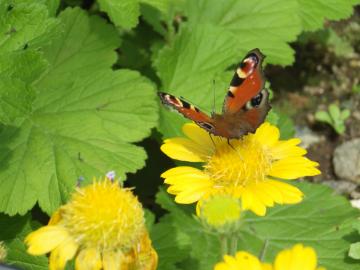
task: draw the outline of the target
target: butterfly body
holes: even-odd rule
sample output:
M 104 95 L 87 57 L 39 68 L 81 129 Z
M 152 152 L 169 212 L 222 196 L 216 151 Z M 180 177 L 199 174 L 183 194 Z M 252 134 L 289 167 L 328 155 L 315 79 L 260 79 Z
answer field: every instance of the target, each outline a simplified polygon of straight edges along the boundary
M 264 121 L 267 114 L 271 107 L 270 106 L 268 100 L 269 95 L 267 90 L 264 89 L 265 81 L 263 74 L 261 65 L 264 57 L 258 49 L 254 49 L 248 53 L 238 66 L 231 81 L 223 106 L 222 114 L 213 113 L 209 116 L 193 105 L 182 99 L 163 92 L 159 92 L 159 97 L 164 104 L 180 113 L 185 117 L 192 120 L 198 125 L 214 135 L 224 137 L 229 139 L 240 138 L 244 135 L 250 132 L 254 132 L 259 125 Z

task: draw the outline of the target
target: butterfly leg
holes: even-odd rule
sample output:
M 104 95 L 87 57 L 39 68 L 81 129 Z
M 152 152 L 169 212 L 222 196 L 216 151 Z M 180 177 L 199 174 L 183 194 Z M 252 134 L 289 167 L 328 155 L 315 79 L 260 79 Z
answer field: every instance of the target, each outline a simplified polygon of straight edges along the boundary
M 233 146 L 232 144 L 231 146 L 230 140 L 231 139 L 227 138 L 227 143 L 232 149 L 236 151 L 236 150 Z
M 211 134 L 212 133 L 208 133 L 213 144 L 216 149 L 216 145 Z

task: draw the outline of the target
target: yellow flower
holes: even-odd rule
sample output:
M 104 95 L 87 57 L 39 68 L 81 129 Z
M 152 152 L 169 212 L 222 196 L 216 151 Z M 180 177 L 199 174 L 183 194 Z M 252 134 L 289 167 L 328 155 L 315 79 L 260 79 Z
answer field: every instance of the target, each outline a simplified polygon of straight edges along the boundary
M 309 247 L 305 247 L 301 244 L 297 244 L 290 249 L 281 251 L 276 257 L 275 261 L 273 265 L 266 263 L 261 263 L 258 258 L 246 252 L 242 251 L 236 253 L 235 257 L 224 255 L 224 261 L 219 263 L 215 265 L 214 270 L 282 270 L 326 270 L 322 267 L 317 267 L 317 257 L 316 253 L 313 248 Z
M 321 174 L 317 168 L 318 164 L 304 157 L 307 151 L 298 146 L 300 139 L 295 138 L 288 140 L 279 140 L 279 132 L 278 128 L 268 123 L 264 123 L 257 129 L 255 134 L 249 134 L 238 140 L 231 140 L 229 144 L 226 139 L 219 137 L 210 137 L 206 131 L 194 124 L 187 124 L 183 125 L 183 131 L 187 138 L 175 138 L 167 139 L 161 147 L 162 151 L 171 158 L 183 161 L 203 163 L 203 170 L 188 166 L 181 166 L 173 168 L 163 173 L 162 176 L 169 185 L 168 192 L 175 195 L 176 203 L 188 204 L 200 201 L 213 194 L 226 193 L 242 199 L 242 209 L 249 209 L 258 215 L 265 215 L 267 207 L 272 207 L 274 203 L 283 204 L 289 204 L 300 203 L 304 194 L 297 188 L 277 179 L 289 180 L 301 177 Z
M 76 190 L 67 204 L 58 209 L 50 219 L 49 224 L 31 233 L 26 237 L 25 241 L 28 246 L 28 254 L 39 255 L 51 252 L 49 260 L 49 269 L 64 269 L 67 262 L 75 257 L 75 269 L 80 270 L 84 269 L 89 270 L 95 269 L 152 270 L 157 268 L 157 255 L 151 244 L 144 222 L 144 214 L 141 205 L 129 189 L 121 188 L 119 183 L 106 178 L 102 181 L 94 181 L 92 185 Z

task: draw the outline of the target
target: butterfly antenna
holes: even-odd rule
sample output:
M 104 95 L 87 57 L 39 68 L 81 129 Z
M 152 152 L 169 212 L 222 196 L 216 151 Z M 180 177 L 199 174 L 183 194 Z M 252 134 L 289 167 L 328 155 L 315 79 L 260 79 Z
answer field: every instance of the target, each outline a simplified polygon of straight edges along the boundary
M 213 79 L 213 105 L 211 115 L 214 115 L 215 113 L 215 79 Z

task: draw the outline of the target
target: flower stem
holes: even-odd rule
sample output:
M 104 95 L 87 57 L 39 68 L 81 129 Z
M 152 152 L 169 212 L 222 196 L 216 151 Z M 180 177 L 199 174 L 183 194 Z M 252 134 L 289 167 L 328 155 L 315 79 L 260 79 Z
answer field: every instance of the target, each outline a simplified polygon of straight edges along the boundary
M 221 251 L 221 256 L 225 256 L 223 255 L 228 254 L 228 238 L 226 234 L 222 234 L 220 235 Z
M 230 255 L 234 256 L 237 250 L 238 240 L 237 236 L 235 235 L 237 234 L 233 234 L 231 237 L 230 248 Z

